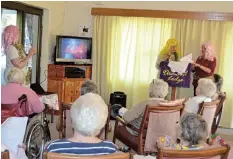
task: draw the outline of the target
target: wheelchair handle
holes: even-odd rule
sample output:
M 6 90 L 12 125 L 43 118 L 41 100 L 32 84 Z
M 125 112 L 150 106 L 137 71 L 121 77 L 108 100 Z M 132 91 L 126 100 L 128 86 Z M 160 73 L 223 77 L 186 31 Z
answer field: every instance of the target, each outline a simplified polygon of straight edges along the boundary
M 24 93 L 22 96 L 18 98 L 18 102 L 19 101 L 27 99 L 27 97 Z

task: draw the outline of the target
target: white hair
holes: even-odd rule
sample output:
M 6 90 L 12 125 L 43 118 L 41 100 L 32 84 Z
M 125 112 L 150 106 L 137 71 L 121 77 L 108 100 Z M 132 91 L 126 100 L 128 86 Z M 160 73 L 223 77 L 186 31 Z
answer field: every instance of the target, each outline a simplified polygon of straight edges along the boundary
M 18 68 L 14 67 L 12 68 L 8 71 L 5 71 L 6 77 L 6 79 L 5 79 L 7 83 L 13 83 L 24 84 L 25 80 L 25 75 L 24 71 Z
M 165 98 L 167 96 L 168 92 L 168 83 L 163 80 L 159 79 L 152 79 L 154 80 L 150 83 L 149 88 L 149 93 L 150 97 L 163 98 Z
M 210 79 L 205 78 L 201 78 L 198 82 L 198 85 L 196 89 L 197 89 L 197 95 L 202 95 L 207 97 L 211 97 L 215 94 L 217 90 L 216 91 L 216 86 L 214 82 Z
M 98 94 L 92 93 L 87 93 L 87 94 L 80 96 L 73 104 L 71 108 L 71 117 L 73 125 L 75 131 L 85 136 L 95 136 L 99 134 L 101 130 L 104 126 L 106 122 L 108 114 L 108 110 L 107 106 L 104 101 Z

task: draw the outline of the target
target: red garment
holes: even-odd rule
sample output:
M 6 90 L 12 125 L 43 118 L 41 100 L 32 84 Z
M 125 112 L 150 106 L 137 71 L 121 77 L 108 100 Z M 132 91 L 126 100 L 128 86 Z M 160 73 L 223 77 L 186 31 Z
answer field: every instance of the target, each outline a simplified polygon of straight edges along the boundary
M 19 84 L 15 83 L 8 83 L 7 85 L 3 86 L 1 86 L 1 104 L 14 104 L 18 103 L 18 98 L 22 96 L 24 94 L 27 96 L 28 100 L 28 104 L 30 105 L 29 110 L 29 114 L 38 113 L 42 112 L 44 110 L 44 106 L 42 102 L 40 101 L 39 97 L 32 89 L 24 87 Z
M 195 75 L 198 78 L 194 78 L 193 83 L 194 86 L 197 86 L 198 79 L 203 78 L 209 77 L 213 75 L 216 67 L 216 59 L 215 57 L 213 61 L 210 61 L 206 59 L 204 59 L 200 56 L 199 56 L 196 61 L 197 64 L 201 64 L 200 65 L 208 68 L 212 70 L 210 71 L 212 72 L 208 73 L 204 71 L 199 67 L 195 67 L 195 71 L 194 69 Z

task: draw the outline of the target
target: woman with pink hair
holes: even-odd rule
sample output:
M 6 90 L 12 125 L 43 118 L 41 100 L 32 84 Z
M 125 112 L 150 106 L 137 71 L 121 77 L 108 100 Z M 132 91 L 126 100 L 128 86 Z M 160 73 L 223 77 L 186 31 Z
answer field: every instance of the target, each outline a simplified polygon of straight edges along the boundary
M 194 91 L 194 96 L 196 96 L 196 89 L 198 84 L 198 80 L 202 78 L 210 78 L 213 76 L 216 66 L 216 54 L 214 46 L 211 42 L 207 42 L 203 44 L 202 43 L 201 50 L 201 55 L 197 58 L 196 62 L 193 63 L 194 69 L 194 77 L 193 81 Z
M 6 55 L 6 69 L 4 75 L 5 73 L 5 79 L 6 81 L 6 76 L 11 68 L 16 67 L 23 70 L 25 72 L 26 76 L 24 85 L 28 85 L 30 84 L 30 80 L 31 72 L 28 68 L 27 65 L 30 58 L 36 53 L 34 48 L 31 48 L 28 53 L 27 56 L 24 50 L 24 46 L 21 44 L 20 43 L 20 31 L 18 27 L 13 25 L 8 25 L 4 30 L 2 36 L 2 47 L 4 48 L 4 52 Z

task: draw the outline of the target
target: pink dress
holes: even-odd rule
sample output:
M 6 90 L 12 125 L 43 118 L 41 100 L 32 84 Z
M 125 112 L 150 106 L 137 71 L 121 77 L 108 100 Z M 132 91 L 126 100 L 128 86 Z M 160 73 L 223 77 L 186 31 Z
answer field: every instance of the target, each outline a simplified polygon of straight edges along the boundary
M 22 85 L 15 83 L 8 83 L 7 85 L 3 86 L 1 86 L 1 103 L 4 104 L 14 104 L 18 103 L 18 98 L 22 96 L 24 94 L 27 96 L 28 100 L 29 108 L 29 112 L 30 114 L 35 113 L 39 113 L 43 111 L 44 110 L 44 106 L 42 102 L 40 100 L 38 96 L 32 89 L 24 87 Z

